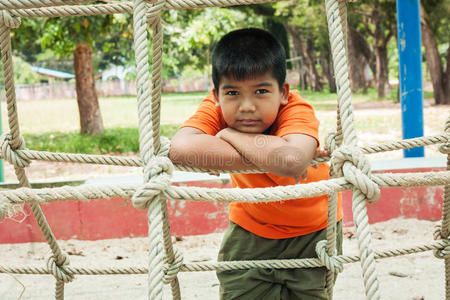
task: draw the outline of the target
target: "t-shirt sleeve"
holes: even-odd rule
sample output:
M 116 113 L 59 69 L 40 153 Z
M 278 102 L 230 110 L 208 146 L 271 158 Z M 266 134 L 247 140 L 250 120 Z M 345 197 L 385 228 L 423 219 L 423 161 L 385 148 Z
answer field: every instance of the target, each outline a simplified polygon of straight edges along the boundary
M 303 134 L 308 135 L 316 139 L 318 145 L 320 144 L 318 135 L 319 121 L 316 117 L 312 106 L 300 97 L 298 91 L 291 91 L 289 95 L 288 102 L 280 111 L 277 118 L 277 126 L 274 134 L 281 137 L 290 134 Z
M 183 123 L 182 127 L 192 127 L 200 130 L 209 135 L 215 135 L 226 126 L 220 111 L 220 108 L 216 106 L 216 103 L 212 94 L 210 94 L 204 99 L 200 105 L 195 113 L 187 120 Z

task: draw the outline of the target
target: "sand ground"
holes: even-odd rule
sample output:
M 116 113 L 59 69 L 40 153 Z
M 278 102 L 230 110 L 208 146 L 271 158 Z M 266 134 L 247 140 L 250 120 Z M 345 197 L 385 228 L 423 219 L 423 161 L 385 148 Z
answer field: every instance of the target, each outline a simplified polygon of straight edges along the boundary
M 443 260 L 435 258 L 431 251 L 419 254 L 386 259 L 377 261 L 377 272 L 379 276 L 383 299 L 444 299 L 444 265 Z M 112 240 L 90 241 L 69 240 L 60 242 L 61 247 L 70 254 L 71 266 L 101 267 L 116 266 L 146 266 L 148 246 L 146 238 L 126 238 Z M 147 299 L 147 275 L 83 276 L 79 275 L 73 282 L 66 285 L 64 299 Z M 434 226 L 437 222 L 423 221 L 408 219 L 396 219 L 370 226 L 373 236 L 373 248 L 380 250 L 412 246 L 432 242 Z M 0 274 L 0 299 L 53 299 L 55 279 L 49 275 L 16 275 Z M 45 266 L 44 258 L 48 252 L 48 246 L 44 243 L 0 244 L 1 265 L 12 265 Z M 184 254 L 184 262 L 205 261 L 215 261 L 222 234 L 216 234 L 182 237 L 174 243 Z M 180 273 L 179 277 L 183 299 L 218 299 L 218 283 L 214 272 L 198 272 L 196 273 Z M 360 263 L 346 265 L 336 282 L 334 299 L 365 299 Z M 346 228 L 344 232 L 344 254 L 358 254 L 357 241 L 352 228 Z M 167 285 L 164 294 L 164 299 L 172 299 Z

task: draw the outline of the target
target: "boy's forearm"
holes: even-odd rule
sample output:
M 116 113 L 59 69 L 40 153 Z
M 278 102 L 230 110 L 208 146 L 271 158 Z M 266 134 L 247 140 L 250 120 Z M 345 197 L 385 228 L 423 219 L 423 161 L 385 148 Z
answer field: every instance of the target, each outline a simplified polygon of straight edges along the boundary
M 189 136 L 189 139 L 174 139 L 172 142 L 169 157 L 174 163 L 180 164 L 193 167 L 224 170 L 247 170 L 256 168 L 257 167 L 247 160 L 232 146 L 227 142 L 215 136 L 203 134 Z
M 259 134 L 245 133 L 240 132 L 233 129 L 226 129 L 219 134 L 221 138 L 232 145 L 235 149 L 258 168 L 279 176 L 293 177 L 297 177 L 305 171 L 310 161 L 304 154 L 301 148 L 292 146 L 282 138 L 275 136 Z

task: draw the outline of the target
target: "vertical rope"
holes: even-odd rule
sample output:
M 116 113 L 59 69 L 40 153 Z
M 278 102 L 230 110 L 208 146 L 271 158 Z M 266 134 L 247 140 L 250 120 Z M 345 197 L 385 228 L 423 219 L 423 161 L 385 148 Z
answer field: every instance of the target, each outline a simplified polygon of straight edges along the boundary
M 326 246 L 327 254 L 330 256 L 335 255 L 336 245 L 336 229 L 337 207 L 337 193 L 333 193 L 328 196 L 328 222 L 326 234 L 327 242 Z M 329 299 L 332 300 L 333 296 L 334 279 L 336 274 L 332 271 L 328 269 L 326 277 L 326 284 L 328 296 Z
M 344 144 L 356 146 L 357 140 L 353 124 L 353 110 L 351 102 L 351 94 L 348 73 L 347 55 L 346 55 L 344 38 L 340 15 L 339 14 L 339 0 L 325 0 L 326 7 L 330 41 L 331 45 L 333 58 L 336 81 L 339 110 L 339 115 L 342 123 L 343 139 Z
M 342 126 L 342 138 L 345 145 L 357 147 L 357 139 L 353 124 L 353 114 L 351 102 L 351 95 L 348 72 L 348 65 L 344 29 L 345 21 L 341 21 L 345 16 L 345 12 L 343 0 L 325 0 L 326 11 L 335 72 L 338 98 L 338 110 Z M 374 254 L 370 245 L 371 240 L 367 214 L 366 197 L 358 189 L 354 188 L 352 203 L 354 218 L 358 240 L 358 244 L 361 257 L 361 265 L 362 269 L 366 295 L 370 299 L 380 299 L 379 285 L 376 273 Z
M 10 28 L 1 23 L 0 30 L 0 47 L 2 56 L 3 74 L 4 74 L 8 114 L 8 120 L 11 137 L 10 144 L 12 149 L 17 149 L 23 146 L 23 141 L 20 135 L 20 131 L 18 119 L 13 71 L 11 44 L 10 33 Z M 37 203 L 32 203 L 30 206 L 33 214 L 54 256 L 56 264 L 59 266 L 63 264 L 66 260 L 63 253 L 60 248 L 42 211 L 41 207 Z M 24 169 L 15 165 L 14 167 L 15 173 L 21 186 L 31 188 L 31 186 L 29 182 Z M 55 297 L 57 300 L 64 299 L 64 282 L 57 279 L 56 286 Z M 7 12 L 1 12 L 4 14 Z
M 150 79 L 148 61 L 147 10 L 146 0 L 135 0 L 133 3 L 133 17 L 135 54 L 137 73 L 137 80 L 140 142 L 140 153 L 144 167 L 145 181 L 148 182 L 151 176 L 149 165 L 150 160 L 158 150 L 160 146 L 159 135 L 161 87 L 162 53 L 162 31 L 160 17 L 156 16 L 151 20 L 154 34 L 153 41 L 152 79 L 153 83 L 152 96 L 152 104 L 151 109 L 149 101 L 150 97 Z M 150 254 L 149 263 L 149 286 L 148 299 L 162 299 L 163 293 L 163 279 L 164 277 L 163 266 L 164 261 L 169 262 L 174 260 L 173 250 L 170 238 L 170 228 L 168 227 L 167 210 L 165 201 L 159 197 L 149 204 L 148 213 Z M 173 298 L 180 299 L 178 279 L 176 279 L 171 282 Z M 165 2 L 159 0 L 155 5 L 160 5 Z M 164 257 L 164 248 L 166 252 L 166 260 Z M 157 1 L 151 1 L 152 4 Z
M 152 53 L 152 102 L 153 144 L 155 154 L 157 153 L 160 147 L 160 115 L 162 84 L 162 78 L 163 34 L 163 29 L 161 23 L 161 19 L 158 14 L 152 21 L 153 34 Z M 170 226 L 168 218 L 167 204 L 166 199 L 160 199 L 161 205 L 161 210 L 163 226 L 163 234 L 165 254 L 165 262 L 168 264 L 172 264 L 175 258 L 171 235 Z M 181 299 L 178 277 L 171 281 L 171 288 L 173 299 Z M 161 8 L 164 6 L 164 1 L 158 1 L 157 5 Z
M 347 42 L 347 8 L 345 0 L 341 0 L 340 2 L 339 0 L 339 12 L 341 16 L 341 25 L 343 29 L 343 33 L 344 37 L 343 38 L 345 45 L 346 53 L 348 53 Z M 337 101 L 337 110 L 336 127 L 336 131 L 335 142 L 337 147 L 341 146 L 343 139 L 342 126 L 340 112 L 340 101 Z M 337 82 L 337 89 L 339 92 L 339 86 Z M 335 75 L 335 79 L 336 77 L 336 69 L 334 73 Z M 333 63 L 334 67 L 336 64 Z M 330 34 L 330 38 L 331 40 L 331 36 Z
M 160 116 L 162 84 L 162 60 L 163 50 L 162 52 L 163 44 L 163 29 L 161 23 L 161 19 L 159 15 L 158 15 L 153 22 L 152 26 L 153 28 L 152 53 L 152 107 L 151 105 L 152 114 L 153 145 L 155 155 L 158 151 L 160 146 Z M 166 1 L 159 1 L 163 3 Z M 160 5 L 161 7 L 164 5 Z
M 448 238 L 450 234 L 450 185 L 445 185 L 444 189 L 443 214 L 441 226 L 441 238 Z M 446 257 L 444 260 L 445 270 L 445 288 L 446 300 L 450 300 L 450 257 Z M 445 132 L 448 133 L 450 132 L 450 116 L 446 122 L 445 128 Z M 447 151 L 447 170 L 450 170 L 450 153 Z M 447 147 L 450 147 L 450 144 L 447 144 Z

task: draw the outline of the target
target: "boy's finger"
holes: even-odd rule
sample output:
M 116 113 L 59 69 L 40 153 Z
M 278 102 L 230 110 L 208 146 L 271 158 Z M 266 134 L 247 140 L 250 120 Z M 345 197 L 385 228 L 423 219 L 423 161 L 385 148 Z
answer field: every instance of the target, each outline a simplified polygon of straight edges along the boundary
M 307 180 L 307 170 L 305 170 L 300 176 L 301 179 L 305 181 Z

